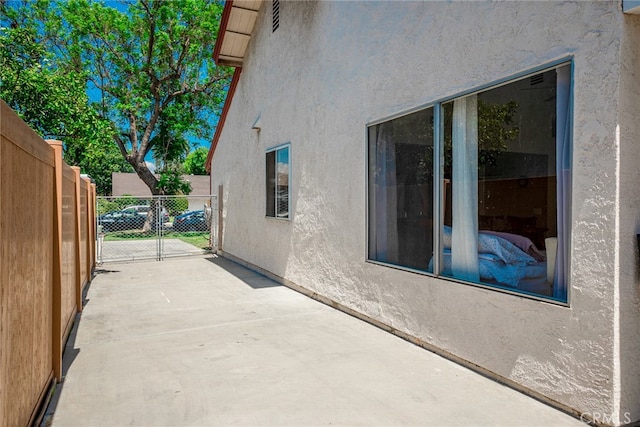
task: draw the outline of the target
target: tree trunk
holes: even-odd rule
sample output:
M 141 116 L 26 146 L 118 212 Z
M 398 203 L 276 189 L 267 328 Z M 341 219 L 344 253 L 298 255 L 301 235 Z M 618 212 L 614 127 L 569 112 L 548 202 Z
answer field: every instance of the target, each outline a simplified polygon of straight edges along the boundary
M 147 186 L 150 189 L 152 196 L 157 196 L 162 195 L 162 191 L 157 187 L 158 180 L 155 176 L 149 169 L 145 161 L 139 161 L 128 159 L 130 163 L 139 177 Z M 158 216 L 156 211 L 158 210 L 156 199 L 152 199 L 147 217 L 143 228 L 143 232 L 148 232 L 152 230 L 156 230 L 158 226 L 162 227 L 163 216 L 162 213 Z
M 164 214 L 165 210 L 163 201 L 153 198 L 150 203 L 150 207 L 145 223 L 143 227 L 143 232 L 157 231 L 164 228 L 165 215 Z
M 148 168 L 146 162 L 142 161 L 130 161 L 129 162 L 133 167 L 135 171 L 139 177 L 147 186 L 149 188 L 152 195 L 162 195 L 162 191 L 157 188 L 158 180 L 152 172 Z

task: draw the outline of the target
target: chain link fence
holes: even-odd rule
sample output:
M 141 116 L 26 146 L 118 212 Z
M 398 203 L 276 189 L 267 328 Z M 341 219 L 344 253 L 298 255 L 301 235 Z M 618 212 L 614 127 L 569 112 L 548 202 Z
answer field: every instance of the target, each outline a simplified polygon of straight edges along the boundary
M 128 196 L 108 197 L 97 197 L 96 215 L 97 227 L 97 259 L 98 263 L 150 259 L 160 260 L 169 257 L 205 254 L 216 250 L 217 234 L 217 197 L 210 195 L 201 196 L 165 196 L 143 197 Z

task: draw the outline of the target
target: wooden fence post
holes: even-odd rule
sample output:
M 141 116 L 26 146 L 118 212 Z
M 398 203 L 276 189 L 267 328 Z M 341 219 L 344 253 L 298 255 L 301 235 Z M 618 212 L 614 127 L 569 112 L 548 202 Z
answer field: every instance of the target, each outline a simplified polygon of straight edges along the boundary
M 53 230 L 53 265 L 52 288 L 52 312 L 53 316 L 52 323 L 52 364 L 54 376 L 59 383 L 62 378 L 62 355 L 63 351 L 62 342 L 62 238 L 62 201 L 63 191 L 62 186 L 63 172 L 62 168 L 63 162 L 62 155 L 63 149 L 62 142 L 57 140 L 47 140 L 46 142 L 54 149 L 54 172 L 55 178 L 54 201 L 54 212 L 52 212 L 54 225 Z
M 92 218 L 95 218 L 93 213 L 94 207 L 92 204 L 93 199 L 92 196 L 92 189 L 91 180 L 86 177 L 82 179 L 85 180 L 87 189 L 86 192 L 86 217 L 87 235 L 85 264 L 86 266 L 86 272 L 87 284 L 92 280 L 92 235 Z
M 78 313 L 82 312 L 82 288 L 84 280 L 82 276 L 82 269 L 81 264 L 83 261 L 81 255 L 81 229 L 82 231 L 81 216 L 81 174 L 80 167 L 76 166 L 71 166 L 71 168 L 74 172 L 75 176 L 74 180 L 75 186 L 76 201 L 75 206 L 76 225 L 75 236 L 76 249 L 75 258 L 76 282 L 75 286 L 76 308 Z

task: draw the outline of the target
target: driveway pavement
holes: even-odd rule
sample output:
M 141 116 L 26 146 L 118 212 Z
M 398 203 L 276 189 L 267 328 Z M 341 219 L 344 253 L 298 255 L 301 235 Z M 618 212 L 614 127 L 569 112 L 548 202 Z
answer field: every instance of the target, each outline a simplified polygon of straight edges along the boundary
M 204 254 L 208 251 L 177 239 L 163 238 L 160 242 L 155 238 L 151 238 L 146 240 L 140 239 L 136 239 L 116 241 L 99 241 L 97 251 L 99 260 L 104 263 L 124 261 L 156 260 L 160 246 L 163 257 L 169 257 L 191 255 Z
M 221 257 L 210 256 L 101 266 L 88 291 L 85 309 L 75 326 L 65 351 L 66 377 L 51 403 L 46 421 L 56 426 L 373 426 L 585 426 L 578 420 L 359 320 L 306 297 Z

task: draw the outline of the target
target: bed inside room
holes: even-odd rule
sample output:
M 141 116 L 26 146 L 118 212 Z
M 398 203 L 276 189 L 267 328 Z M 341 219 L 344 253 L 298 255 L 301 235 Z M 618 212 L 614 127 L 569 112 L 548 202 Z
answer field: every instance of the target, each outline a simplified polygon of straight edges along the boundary
M 477 268 L 480 282 L 540 295 L 551 296 L 554 273 L 554 253 L 550 243 L 554 238 L 549 238 L 546 250 L 540 250 L 528 237 L 511 233 L 482 230 L 478 234 L 478 241 L 477 254 L 478 264 Z M 443 245 L 442 268 L 441 273 L 446 276 L 454 276 L 452 265 L 452 228 L 445 225 L 443 232 L 442 247 Z M 433 269 L 433 257 L 430 262 L 429 268 Z
M 494 163 L 480 168 L 477 184 L 477 236 L 478 278 L 472 281 L 543 296 L 552 296 L 555 271 L 556 233 L 556 177 L 549 171 L 547 153 L 534 153 L 502 152 Z M 460 277 L 452 267 L 452 244 L 453 214 L 451 181 L 444 180 L 444 226 L 442 234 L 442 275 L 452 277 Z

